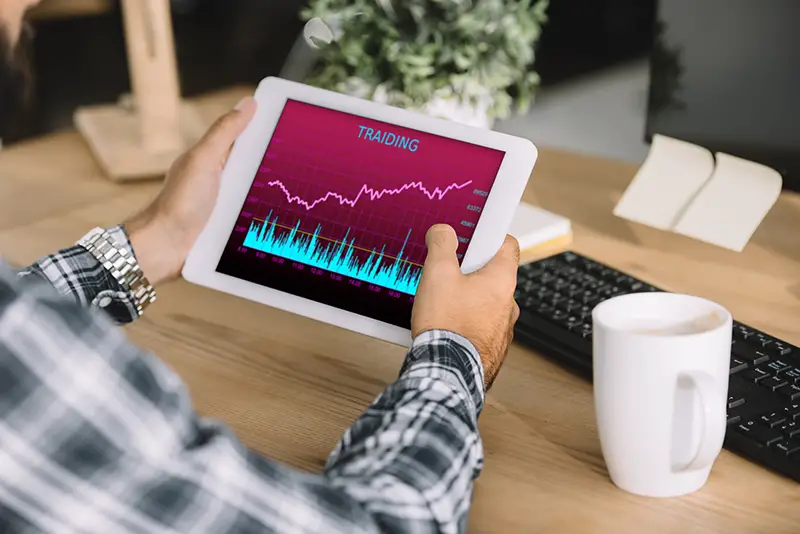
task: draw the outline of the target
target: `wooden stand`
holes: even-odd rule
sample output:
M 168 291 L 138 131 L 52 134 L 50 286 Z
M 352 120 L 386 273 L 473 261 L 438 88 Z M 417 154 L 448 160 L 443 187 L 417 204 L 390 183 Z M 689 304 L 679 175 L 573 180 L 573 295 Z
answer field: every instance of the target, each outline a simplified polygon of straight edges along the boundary
M 122 0 L 126 42 L 133 96 L 131 105 L 122 104 L 81 108 L 77 110 L 74 118 L 76 126 L 84 137 L 109 178 L 120 181 L 159 177 L 164 175 L 174 160 L 202 136 L 207 127 L 190 104 L 181 100 L 174 46 L 169 0 Z

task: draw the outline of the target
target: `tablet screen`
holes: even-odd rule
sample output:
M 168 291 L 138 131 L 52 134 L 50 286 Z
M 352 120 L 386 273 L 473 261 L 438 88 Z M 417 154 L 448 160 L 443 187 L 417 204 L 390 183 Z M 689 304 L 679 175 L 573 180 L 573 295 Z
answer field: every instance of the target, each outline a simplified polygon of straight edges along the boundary
M 217 268 L 219 272 L 405 328 L 410 326 L 411 309 L 426 255 L 425 234 L 432 224 L 446 223 L 455 228 L 459 239 L 458 258 L 462 260 L 505 154 L 501 151 L 297 101 L 287 100 Z

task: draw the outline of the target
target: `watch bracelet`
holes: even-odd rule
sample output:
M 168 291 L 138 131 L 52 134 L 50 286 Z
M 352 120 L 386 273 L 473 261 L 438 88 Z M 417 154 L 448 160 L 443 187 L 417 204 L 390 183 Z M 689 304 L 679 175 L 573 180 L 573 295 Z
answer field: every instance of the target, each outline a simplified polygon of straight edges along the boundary
M 156 300 L 156 292 L 144 274 L 135 258 L 124 248 L 119 246 L 106 230 L 97 228 L 78 243 L 88 250 L 112 276 L 120 285 L 131 293 L 137 313 L 140 317 L 148 305 Z

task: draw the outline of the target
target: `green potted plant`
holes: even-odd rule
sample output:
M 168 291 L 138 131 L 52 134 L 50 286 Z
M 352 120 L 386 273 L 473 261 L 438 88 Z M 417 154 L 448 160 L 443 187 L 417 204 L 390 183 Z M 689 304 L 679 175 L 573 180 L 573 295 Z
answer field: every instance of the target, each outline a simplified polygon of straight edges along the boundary
M 490 128 L 495 120 L 507 117 L 515 110 L 523 113 L 530 105 L 540 79 L 532 68 L 536 45 L 546 18 L 547 0 L 311 0 L 301 14 L 305 20 L 328 26 L 330 38 L 316 40 L 317 62 L 305 82 L 324 88 L 440 116 L 466 124 Z

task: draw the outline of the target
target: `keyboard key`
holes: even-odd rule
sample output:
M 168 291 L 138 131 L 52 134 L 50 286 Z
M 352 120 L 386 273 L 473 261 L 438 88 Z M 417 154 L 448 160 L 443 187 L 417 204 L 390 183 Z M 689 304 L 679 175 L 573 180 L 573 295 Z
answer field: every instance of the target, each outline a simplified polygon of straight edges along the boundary
M 639 281 L 628 275 L 623 274 L 619 274 L 614 281 L 616 285 L 621 286 L 628 289 Z
M 755 331 L 747 326 L 737 323 L 734 327 L 733 332 L 733 336 L 737 339 L 747 340 L 749 338 L 755 335 Z
M 800 423 L 796 422 L 789 422 L 781 425 L 781 430 L 786 438 L 790 438 L 796 436 L 800 436 Z
M 771 428 L 759 425 L 753 421 L 749 421 L 736 427 L 739 432 L 750 437 L 759 443 L 766 446 L 783 440 L 783 436 L 779 428 Z
M 768 348 L 769 352 L 776 356 L 784 356 L 788 355 L 793 352 L 791 347 L 787 344 L 783 342 L 779 341 L 774 341 Z
M 780 412 L 771 412 L 760 417 L 759 422 L 771 428 L 773 428 L 782 425 L 786 421 L 786 417 L 784 413 Z
M 598 275 L 604 278 L 613 278 L 615 279 L 618 274 L 618 272 L 610 268 L 606 267 L 601 268 L 596 271 Z
M 555 320 L 555 322 L 567 330 L 571 330 L 581 325 L 583 320 L 574 316 L 567 315 L 560 319 Z
M 742 404 L 733 408 L 727 408 L 727 424 L 732 425 L 741 421 L 743 411 L 748 408 L 747 404 Z
M 788 439 L 790 440 L 784 440 L 777 442 L 774 446 L 776 450 L 782 451 L 786 456 L 791 455 L 797 453 L 800 449 L 800 441 L 796 440 Z
M 641 286 L 636 289 L 637 292 L 652 292 L 657 291 L 657 288 L 649 284 L 645 283 L 641 283 Z
M 573 282 L 568 286 L 566 288 L 562 289 L 562 293 L 572 298 L 578 297 L 583 291 L 583 289 L 581 285 Z
M 583 266 L 586 271 L 594 272 L 598 272 L 605 267 L 604 266 L 594 261 L 584 257 L 583 262 Z
M 592 325 L 588 323 L 584 323 L 577 332 L 585 339 L 591 337 L 592 333 Z
M 549 284 L 548 284 L 553 290 L 557 292 L 564 288 L 569 286 L 570 282 L 563 278 L 557 278 Z
M 735 413 L 728 413 L 727 416 L 727 425 L 729 426 L 733 424 L 737 423 L 741 420 L 741 416 Z
M 796 385 L 792 384 L 793 385 L 786 385 L 777 389 L 776 391 L 787 399 L 792 401 L 796 400 L 800 400 L 800 387 Z
M 800 404 L 792 404 L 784 409 L 784 413 L 787 419 L 796 421 L 800 420 Z
M 618 294 L 613 286 L 607 286 L 598 290 L 598 296 L 604 300 L 614 297 Z
M 540 300 L 534 297 L 523 297 L 525 298 L 517 299 L 519 304 L 521 308 L 526 309 L 532 309 L 542 304 Z
M 563 277 L 569 277 L 574 275 L 579 272 L 577 268 L 569 265 L 564 265 L 557 267 L 556 272 Z
M 600 282 L 591 282 L 587 284 L 586 284 L 584 288 L 585 290 L 595 292 L 599 297 L 599 291 L 604 285 Z
M 770 377 L 770 374 L 764 370 L 760 368 L 755 368 L 747 371 L 742 374 L 744 378 L 752 382 L 757 383 L 760 381 Z
M 525 269 L 526 266 L 522 266 L 518 269 L 517 276 L 518 284 L 524 281 L 537 278 L 543 273 L 543 269 Z
M 603 300 L 601 297 L 597 296 L 594 297 L 589 299 L 584 299 L 585 304 L 593 308 Z
M 745 403 L 745 399 L 744 398 L 737 395 L 733 395 L 728 397 L 728 408 L 731 409 L 735 408 L 744 404 Z
M 759 345 L 762 347 L 766 347 L 774 342 L 774 338 L 765 334 L 759 332 L 749 341 Z
M 575 302 L 568 298 L 566 298 L 558 301 L 555 307 L 569 314 L 572 308 L 573 309 L 574 309 L 574 305 L 571 309 L 570 304 L 570 302 Z
M 539 293 L 543 291 L 543 288 L 540 286 L 532 284 L 529 281 L 521 286 L 518 286 L 518 290 L 519 290 L 522 296 L 530 297 L 531 296 L 538 296 Z
M 781 373 L 780 376 L 787 380 L 789 383 L 800 384 L 800 368 L 794 367 Z
M 550 288 L 540 287 L 535 291 L 534 295 L 543 301 L 548 299 L 555 294 Z
M 779 377 L 771 377 L 761 380 L 757 383 L 762 386 L 775 391 L 783 386 L 784 386 L 788 383 L 785 380 Z
M 732 358 L 730 366 L 730 374 L 734 374 L 747 369 L 749 365 L 744 361 L 740 359 L 736 358 Z
M 766 364 L 766 368 L 770 370 L 774 374 L 776 374 L 787 369 L 791 367 L 791 365 L 782 360 L 773 360 Z
M 744 343 L 737 343 L 732 345 L 732 350 L 735 355 L 741 359 L 746 361 L 751 365 L 756 365 L 768 361 L 770 358 L 766 353 Z

